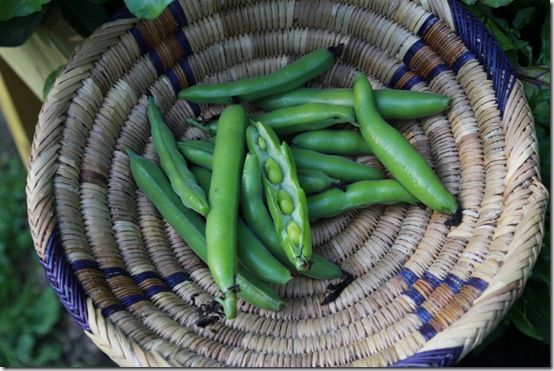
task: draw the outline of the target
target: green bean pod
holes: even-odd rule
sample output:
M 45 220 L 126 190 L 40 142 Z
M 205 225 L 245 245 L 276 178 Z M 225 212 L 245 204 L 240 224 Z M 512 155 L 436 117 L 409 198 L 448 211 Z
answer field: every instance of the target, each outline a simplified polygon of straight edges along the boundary
M 281 245 L 290 261 L 298 271 L 304 272 L 309 269 L 312 259 L 312 246 L 310 226 L 308 217 L 306 196 L 298 182 L 295 163 L 288 147 L 284 141 L 280 146 L 277 136 L 273 130 L 261 122 L 255 122 L 247 130 L 247 142 L 250 152 L 255 153 L 262 168 L 263 166 L 262 176 L 267 203 Z
M 419 152 L 407 141 L 403 135 L 387 123 L 376 110 L 373 90 L 367 78 L 362 74 L 358 74 L 355 79 L 354 88 L 354 105 L 357 119 L 361 126 L 361 134 L 381 163 L 385 166 L 398 182 L 404 186 L 408 191 L 427 206 L 434 210 L 449 214 L 457 214 L 458 206 L 456 199 L 445 187 Z
M 152 161 L 137 155 L 129 151 L 130 164 L 133 177 L 138 186 L 159 211 L 162 216 L 175 230 L 178 234 L 204 263 L 207 263 L 208 255 L 205 231 L 206 227 L 204 220 L 197 214 L 183 205 L 173 190 L 168 180 L 158 165 Z M 278 311 L 284 308 L 284 303 L 275 290 L 266 283 L 258 279 L 239 265 L 237 273 L 237 282 L 240 287 L 239 296 L 248 303 L 267 310 Z
M 241 198 L 241 210 L 246 222 L 252 230 L 277 259 L 288 266 L 292 266 L 284 251 L 281 247 L 279 239 L 275 230 L 271 216 L 265 205 L 261 169 L 256 155 L 252 153 L 248 153 L 245 160 L 242 177 Z M 339 278 L 343 275 L 340 267 L 326 260 L 320 256 L 314 253 L 312 256 L 313 260 L 312 266 L 302 274 L 308 277 L 316 279 L 334 279 Z
M 326 154 L 345 155 L 370 155 L 373 153 L 363 138 L 359 133 L 352 130 L 319 130 L 301 133 L 295 136 L 291 141 L 294 146 L 315 151 Z
M 306 194 L 308 195 L 320 192 L 333 187 L 344 187 L 344 182 L 334 178 L 330 177 L 325 173 L 319 170 L 299 168 L 297 170 L 298 178 L 300 185 Z
M 188 140 L 179 142 L 177 146 L 179 150 L 185 157 L 188 161 L 198 166 L 200 166 L 206 169 L 212 170 L 213 156 L 214 148 L 214 144 L 212 143 L 201 140 Z
M 155 149 L 160 159 L 161 166 L 163 170 L 168 177 L 173 188 L 178 195 L 185 206 L 194 210 L 203 215 L 207 214 L 209 210 L 209 206 L 204 193 L 201 188 L 197 184 L 193 174 L 189 170 L 185 159 L 176 146 L 176 141 L 171 131 L 166 125 L 153 97 L 149 97 L 147 114 L 151 124 L 152 140 Z
M 206 122 L 201 119 L 195 119 L 188 117 L 185 120 L 189 126 L 192 126 L 201 130 L 213 136 L 215 136 L 217 132 L 217 119 L 213 119 Z
M 225 82 L 207 85 L 195 85 L 185 89 L 179 93 L 179 98 L 198 103 L 206 103 L 229 104 L 234 103 L 238 100 L 245 101 L 252 101 L 269 95 L 276 94 L 296 88 L 332 67 L 336 57 L 342 52 L 342 45 L 335 47 L 317 49 L 305 55 L 296 61 L 289 64 L 283 68 L 269 75 L 249 78 L 231 82 Z
M 245 153 L 245 131 L 248 124 L 245 109 L 238 105 L 230 105 L 223 112 L 219 121 L 219 134 L 216 138 L 214 149 L 212 172 L 212 178 L 209 190 L 210 211 L 207 216 L 206 225 L 206 233 L 208 253 L 208 266 L 215 282 L 226 298 L 222 302 L 227 319 L 233 319 L 236 315 L 236 293 L 238 289 L 236 285 L 237 253 L 237 226 L 240 180 Z
M 255 121 L 260 121 L 269 126 L 279 135 L 287 135 L 305 131 L 319 130 L 340 123 L 346 123 L 355 124 L 355 115 L 352 107 L 312 103 L 303 105 L 288 107 L 265 113 L 253 115 L 250 118 Z M 212 120 L 204 124 L 196 120 L 188 118 L 187 121 L 190 125 L 198 128 L 214 136 L 217 132 L 217 120 Z
M 293 278 L 287 268 L 280 263 L 267 249 L 244 222 L 239 217 L 238 222 L 238 232 L 237 249 L 238 259 L 240 263 L 258 277 L 270 283 L 281 284 L 285 284 Z M 200 186 L 208 193 L 212 175 L 210 170 L 200 167 L 192 167 L 191 170 L 197 179 Z
M 450 106 L 450 98 L 439 94 L 393 89 L 381 89 L 375 91 L 375 104 L 378 111 L 384 119 L 417 119 L 437 114 L 444 111 Z M 347 89 L 343 88 L 333 89 L 301 88 L 274 95 L 264 98 L 255 102 L 257 105 L 265 110 L 273 110 L 305 104 L 314 103 L 333 105 L 341 105 L 350 107 L 354 107 L 354 98 L 352 89 Z
M 352 107 L 312 103 L 302 105 L 282 108 L 269 112 L 252 116 L 253 120 L 262 122 L 272 128 L 278 135 L 286 135 L 304 131 L 317 130 L 341 123 L 348 123 L 355 124 L 355 115 Z
M 372 180 L 381 179 L 385 176 L 381 170 L 365 165 L 340 156 L 323 154 L 318 152 L 300 148 L 292 148 L 291 150 L 296 162 L 296 165 L 301 168 L 307 168 L 319 170 L 325 173 L 330 177 L 348 182 L 353 182 L 365 180 Z
M 344 191 L 336 188 L 308 197 L 308 206 L 310 218 L 314 218 L 329 217 L 337 215 L 349 209 L 366 207 L 378 204 L 388 204 L 404 202 L 411 204 L 415 204 L 419 201 L 413 196 L 396 180 L 387 179 L 383 180 L 361 181 L 347 185 Z

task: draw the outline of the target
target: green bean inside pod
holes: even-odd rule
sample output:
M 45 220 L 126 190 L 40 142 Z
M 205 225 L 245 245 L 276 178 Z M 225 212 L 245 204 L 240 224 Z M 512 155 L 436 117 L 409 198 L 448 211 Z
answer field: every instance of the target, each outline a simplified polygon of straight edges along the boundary
M 275 229 L 287 257 L 297 270 L 301 272 L 307 271 L 312 263 L 312 244 L 306 197 L 298 181 L 295 163 L 289 148 L 284 142 L 280 145 L 276 133 L 266 125 L 260 122 L 254 122 L 247 130 L 247 144 L 250 152 L 255 154 L 262 169 L 262 177 L 264 185 L 264 190 L 269 210 L 273 220 Z

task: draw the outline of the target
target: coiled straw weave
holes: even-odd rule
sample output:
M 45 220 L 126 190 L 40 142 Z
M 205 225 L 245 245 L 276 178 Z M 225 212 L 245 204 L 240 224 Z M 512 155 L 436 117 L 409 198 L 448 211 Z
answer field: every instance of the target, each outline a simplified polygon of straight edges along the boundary
M 484 28 L 458 1 L 436 0 L 307 0 L 183 0 L 172 3 L 156 21 L 139 21 L 126 12 L 97 30 L 75 53 L 56 82 L 41 112 L 34 140 L 27 188 L 29 216 L 36 251 L 61 301 L 92 340 L 121 366 L 328 366 L 451 365 L 480 343 L 494 327 L 522 291 L 539 252 L 548 194 L 539 177 L 537 142 L 529 108 L 507 59 Z M 457 195 L 464 210 L 462 223 L 456 227 L 445 227 L 446 216 L 418 207 L 399 205 L 356 210 L 313 225 L 315 250 L 352 273 L 355 279 L 332 304 L 320 305 L 329 283 L 298 277 L 278 290 L 286 299 L 286 309 L 278 313 L 261 310 L 242 302 L 238 318 L 201 327 L 196 324 L 217 290 L 207 269 L 168 225 L 132 181 L 124 145 L 154 159 L 145 110 L 148 94 L 155 95 L 176 137 L 199 137 L 203 133 L 185 124 L 185 118 L 218 113 L 221 107 L 190 104 L 175 97 L 178 90 L 196 83 L 235 79 L 272 72 L 315 48 L 345 43 L 344 55 L 334 68 L 310 85 L 350 87 L 355 70 L 365 71 L 375 88 L 388 87 L 437 92 L 452 97 L 452 108 L 445 113 L 419 121 L 394 123 L 426 157 L 451 192 Z M 358 161 L 375 162 L 367 155 Z

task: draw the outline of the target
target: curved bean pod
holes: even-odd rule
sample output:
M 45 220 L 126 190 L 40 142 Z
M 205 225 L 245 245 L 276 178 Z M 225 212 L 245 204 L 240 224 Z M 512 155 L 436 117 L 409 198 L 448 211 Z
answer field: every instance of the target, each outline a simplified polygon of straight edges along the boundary
M 419 152 L 406 140 L 404 136 L 386 122 L 377 111 L 374 101 L 374 96 L 372 88 L 366 77 L 362 74 L 358 74 L 355 79 L 354 90 L 354 105 L 357 119 L 361 126 L 361 134 L 377 158 L 402 185 L 419 200 L 432 209 L 449 214 L 459 214 L 457 200 L 448 191 Z
M 253 120 L 262 122 L 272 128 L 278 135 L 284 135 L 313 130 L 317 130 L 341 123 L 348 123 L 355 124 L 355 115 L 352 107 L 314 103 L 307 104 L 291 107 L 286 107 L 262 114 L 252 116 Z
M 225 82 L 207 85 L 195 85 L 185 89 L 179 93 L 179 98 L 198 103 L 206 103 L 229 104 L 234 103 L 238 100 L 245 101 L 252 101 L 270 95 L 279 93 L 293 89 L 301 85 L 329 69 L 334 63 L 336 56 L 341 54 L 342 48 L 342 44 L 336 47 L 322 48 L 313 51 L 293 62 L 276 72 L 269 75 L 249 78 L 231 82 Z
M 291 107 L 286 107 L 265 113 L 252 115 L 251 119 L 255 121 L 259 121 L 269 126 L 279 135 L 286 135 L 306 131 L 317 130 L 341 123 L 346 123 L 355 124 L 355 115 L 352 107 L 314 103 L 307 104 Z M 204 124 L 200 121 L 188 117 L 187 121 L 189 125 L 196 127 L 212 135 L 217 134 L 217 120 L 212 120 Z
M 291 140 L 294 146 L 315 151 L 326 154 L 345 155 L 371 155 L 372 152 L 362 136 L 357 132 L 350 130 L 318 130 L 298 134 Z
M 155 149 L 160 159 L 161 166 L 165 173 L 168 177 L 173 188 L 180 198 L 184 205 L 196 211 L 202 215 L 206 215 L 210 209 L 204 193 L 197 183 L 193 175 L 188 168 L 185 159 L 177 148 L 175 139 L 171 131 L 166 125 L 153 97 L 149 97 L 147 114 L 151 124 L 152 140 Z
M 299 168 L 297 171 L 299 182 L 302 188 L 307 195 L 317 193 L 333 187 L 344 187 L 344 182 L 334 178 L 330 177 L 326 174 L 320 170 L 312 169 Z
M 296 148 L 292 148 L 291 150 L 298 167 L 320 170 L 333 178 L 342 180 L 346 182 L 354 182 L 364 180 L 370 180 L 381 179 L 385 176 L 382 171 L 378 169 L 362 164 L 340 156 L 324 154 L 306 149 Z
M 208 142 L 201 140 L 188 140 L 179 142 L 177 146 L 179 150 L 185 157 L 189 162 L 207 169 L 212 170 L 213 159 L 214 145 L 213 143 Z
M 397 180 L 388 179 L 386 180 L 362 181 L 348 185 L 344 191 L 336 188 L 308 197 L 308 206 L 310 218 L 314 218 L 329 217 L 337 215 L 349 209 L 366 207 L 378 204 L 388 204 L 404 202 L 411 204 L 415 204 L 419 201 L 407 191 Z

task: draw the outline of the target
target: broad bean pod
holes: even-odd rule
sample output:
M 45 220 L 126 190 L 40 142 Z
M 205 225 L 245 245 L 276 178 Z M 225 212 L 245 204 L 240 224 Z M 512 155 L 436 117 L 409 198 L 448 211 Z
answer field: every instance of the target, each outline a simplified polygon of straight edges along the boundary
M 189 170 L 185 159 L 176 146 L 176 141 L 171 131 L 164 122 L 161 113 L 156 104 L 153 97 L 150 97 L 148 102 L 147 115 L 151 125 L 152 141 L 155 149 L 160 159 L 160 163 L 163 170 L 168 177 L 173 188 L 178 195 L 185 206 L 194 210 L 203 215 L 207 214 L 209 210 L 209 206 L 203 191 L 197 184 L 193 174 Z
M 207 103 L 226 104 L 237 103 L 237 101 L 252 101 L 270 95 L 279 93 L 293 89 L 302 85 L 306 82 L 328 70 L 334 63 L 337 56 L 341 54 L 343 46 L 339 46 L 326 48 L 320 48 L 309 53 L 279 70 L 269 75 L 249 78 L 236 81 L 202 85 L 195 85 L 182 90 L 179 94 L 179 98 L 188 100 L 197 103 Z
M 308 197 L 308 203 L 309 215 L 311 219 L 315 218 L 328 217 L 334 216 L 350 209 L 366 207 L 373 205 L 380 204 L 404 203 L 415 204 L 419 201 L 412 195 L 396 180 L 387 179 L 383 180 L 361 181 L 347 185 L 345 190 L 334 188 L 312 196 Z
M 250 152 L 255 153 L 260 165 L 263 169 L 262 176 L 267 203 L 281 245 L 290 261 L 299 272 L 306 272 L 312 264 L 312 246 L 310 226 L 308 216 L 306 196 L 298 182 L 295 163 L 289 148 L 284 141 L 280 146 L 277 136 L 273 130 L 261 122 L 254 122 L 247 130 L 247 144 Z
M 334 157 L 316 158 L 317 161 L 329 162 L 319 164 L 320 170 L 300 167 L 297 169 L 298 181 L 307 194 L 319 192 L 332 186 L 342 186 L 342 180 L 331 177 L 325 173 L 322 169 L 331 168 L 335 166 L 336 160 Z M 181 152 L 189 162 L 207 169 L 212 169 L 214 144 L 201 140 L 186 140 L 178 143 L 178 147 Z M 342 172 L 350 175 L 357 171 L 370 176 L 369 180 L 374 178 L 374 169 L 370 168 L 369 172 L 365 168 L 366 166 L 347 159 L 342 159 L 347 162 L 339 161 L 339 165 L 347 164 L 347 168 Z M 348 169 L 351 167 L 355 169 Z
M 368 80 L 362 73 L 356 75 L 353 91 L 354 95 L 354 106 L 357 119 L 360 124 L 360 130 L 364 139 L 380 162 L 385 166 L 398 182 L 404 186 L 409 192 L 431 209 L 448 214 L 456 214 L 453 225 L 460 222 L 461 212 L 455 198 L 446 188 L 422 156 L 406 139 L 403 135 L 387 123 L 378 112 L 375 103 L 373 90 Z
M 345 184 L 343 181 L 333 178 L 329 176 L 325 173 L 319 170 L 314 169 L 298 168 L 297 171 L 299 182 L 302 188 L 307 195 L 318 193 L 327 189 L 335 187 L 344 188 Z
M 393 89 L 381 89 L 375 91 L 375 105 L 378 112 L 386 119 L 417 119 L 437 114 L 447 109 L 450 105 L 451 98 L 439 94 Z M 327 89 L 305 88 L 300 88 L 270 96 L 255 102 L 257 105 L 265 110 L 273 110 L 305 104 L 314 103 L 354 107 L 354 101 L 353 90 L 344 88 Z
M 311 150 L 326 154 L 345 155 L 371 155 L 372 151 L 359 133 L 352 130 L 318 130 L 301 133 L 295 136 L 291 141 L 293 146 Z
M 260 121 L 272 128 L 280 136 L 306 131 L 318 130 L 342 123 L 348 123 L 356 125 L 354 112 L 352 107 L 314 103 L 290 107 L 286 107 L 269 112 L 259 114 L 251 115 L 250 118 L 255 121 Z M 214 136 L 217 132 L 217 125 L 218 121 L 215 119 L 204 124 L 200 121 L 188 118 L 187 121 L 189 125 L 196 127 Z
M 381 170 L 365 165 L 341 156 L 323 154 L 315 151 L 299 148 L 291 148 L 296 164 L 300 168 L 307 168 L 319 170 L 331 177 L 337 179 L 347 182 L 354 182 L 364 180 L 370 180 L 381 179 L 385 176 Z
M 242 177 L 241 198 L 241 208 L 242 214 L 246 222 L 258 237 L 277 259 L 288 266 L 292 266 L 280 244 L 279 239 L 275 230 L 271 216 L 265 205 L 261 168 L 256 155 L 252 153 L 248 153 L 245 160 Z M 301 274 L 316 279 L 333 279 L 340 278 L 343 274 L 340 268 L 317 254 L 313 253 L 313 263 L 309 269 Z
M 237 254 L 236 248 L 237 240 L 237 230 L 238 206 L 240 194 L 240 177 L 245 154 L 245 131 L 248 124 L 245 109 L 238 105 L 232 105 L 225 108 L 220 118 L 219 125 L 219 134 L 216 138 L 213 157 L 212 176 L 208 197 L 210 209 L 206 219 L 206 233 L 208 253 L 208 266 L 216 284 L 225 297 L 222 302 L 226 317 L 230 320 L 236 316 L 236 292 L 240 289 L 236 284 Z

